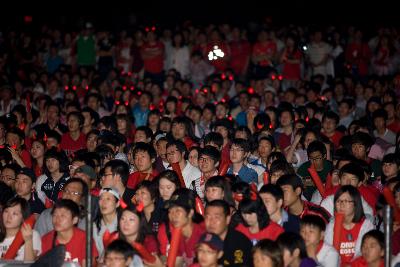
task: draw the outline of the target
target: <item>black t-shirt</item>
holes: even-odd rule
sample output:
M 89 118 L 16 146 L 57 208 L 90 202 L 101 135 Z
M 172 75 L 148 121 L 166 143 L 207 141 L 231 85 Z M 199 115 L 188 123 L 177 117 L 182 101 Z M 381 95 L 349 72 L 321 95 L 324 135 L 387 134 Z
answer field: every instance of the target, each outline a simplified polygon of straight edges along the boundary
M 43 203 L 39 198 L 36 192 L 33 192 L 31 195 L 31 197 L 28 202 L 30 209 L 31 214 L 37 213 L 35 214 L 41 214 L 45 207 Z
M 132 199 L 134 196 L 136 191 L 132 189 L 128 188 L 125 188 L 125 190 L 122 196 L 122 200 L 126 203 L 124 204 L 131 205 L 132 203 Z
M 243 234 L 233 229 L 229 228 L 226 237 L 224 241 L 224 252 L 222 257 L 219 262 L 225 266 L 242 267 L 249 267 L 253 266 L 251 252 L 252 248 L 252 244 L 250 240 Z

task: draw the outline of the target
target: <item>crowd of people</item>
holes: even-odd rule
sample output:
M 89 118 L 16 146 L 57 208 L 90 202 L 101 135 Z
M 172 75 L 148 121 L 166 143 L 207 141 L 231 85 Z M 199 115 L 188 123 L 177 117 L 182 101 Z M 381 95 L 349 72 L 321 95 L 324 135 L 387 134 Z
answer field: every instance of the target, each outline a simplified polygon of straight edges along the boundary
M 86 267 L 86 224 L 93 224 L 92 266 L 207 267 L 230 266 L 253 267 L 291 267 L 384 266 L 385 245 L 383 211 L 387 204 L 393 209 L 392 248 L 386 248 L 393 257 L 393 266 L 400 263 L 400 47 L 398 30 L 384 26 L 371 33 L 354 26 L 318 28 L 295 26 L 276 26 L 267 21 L 249 27 L 227 24 L 200 26 L 188 21 L 174 28 L 162 28 L 152 25 L 117 31 L 97 29 L 88 21 L 80 31 L 67 31 L 42 25 L 38 31 L 4 30 L 0 36 L 0 208 L 0 256 L 7 259 L 14 241 L 22 236 L 23 243 L 11 258 L 23 261 L 35 261 L 59 245 L 65 246 L 65 261 Z M 94 221 L 86 222 L 88 211 Z M 86 201 L 91 194 L 91 207 Z

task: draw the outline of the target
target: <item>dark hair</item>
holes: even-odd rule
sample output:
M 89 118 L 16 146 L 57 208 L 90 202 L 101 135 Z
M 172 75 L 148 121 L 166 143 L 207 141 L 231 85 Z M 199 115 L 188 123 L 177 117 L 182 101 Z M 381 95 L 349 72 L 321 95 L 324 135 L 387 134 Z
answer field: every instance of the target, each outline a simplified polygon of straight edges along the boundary
M 302 259 L 307 258 L 307 252 L 305 243 L 303 239 L 298 233 L 290 232 L 284 232 L 278 237 L 277 242 L 282 252 L 286 248 L 292 255 L 295 250 L 295 249 L 299 249 L 300 253 L 299 257 Z
M 372 138 L 369 134 L 362 132 L 357 132 L 352 136 L 351 140 L 351 144 L 361 144 L 366 147 L 367 152 L 368 150 L 374 143 L 375 142 L 373 136 Z
M 376 118 L 383 118 L 385 123 L 388 118 L 388 116 L 387 111 L 382 108 L 375 110 L 372 115 L 373 122 Z
M 226 201 L 222 200 L 214 200 L 208 203 L 207 204 L 206 209 L 210 207 L 217 207 L 222 208 L 223 212 L 223 213 L 227 218 L 230 214 L 230 209 L 229 205 Z
M 138 190 L 142 188 L 144 188 L 150 193 L 151 199 L 156 201 L 158 199 L 159 193 L 157 183 L 156 183 L 152 181 L 147 180 L 143 180 L 143 181 L 139 183 L 136 187 L 136 190 Z
M 231 186 L 229 182 L 225 177 L 217 175 L 218 176 L 213 176 L 208 179 L 205 184 L 205 191 L 208 189 L 206 188 L 215 187 L 222 189 L 224 193 L 224 199 L 229 205 L 234 206 L 234 202 L 232 196 Z
M 336 212 L 336 202 L 342 194 L 346 193 L 347 192 L 350 196 L 354 202 L 354 217 L 352 221 L 353 223 L 357 223 L 361 221 L 365 216 L 364 211 L 362 206 L 362 202 L 361 195 L 357 188 L 354 187 L 350 185 L 344 185 L 346 186 L 341 186 L 335 194 L 334 199 L 334 204 L 335 204 L 334 208 Z
M 269 215 L 265 206 L 261 199 L 258 196 L 255 201 L 251 199 L 247 198 L 245 198 L 239 203 L 239 207 L 238 211 L 239 211 L 241 215 L 242 213 L 247 214 L 255 213 L 257 216 L 257 220 L 260 231 L 261 230 L 268 226 L 270 222 L 270 220 Z M 242 220 L 243 224 L 247 227 L 249 227 L 249 226 L 246 222 L 242 215 Z
M 134 148 L 132 152 L 133 158 L 139 152 L 144 152 L 148 153 L 149 156 L 151 160 L 156 158 L 157 156 L 157 154 L 153 146 L 147 143 L 141 142 L 137 142 L 139 143 L 136 143 Z
M 328 111 L 326 112 L 325 112 L 322 118 L 322 122 L 326 119 L 331 119 L 335 120 L 336 126 L 339 123 L 340 119 L 339 115 L 336 113 L 332 111 Z
M 60 209 L 63 208 L 68 210 L 71 212 L 72 218 L 78 217 L 79 219 L 80 211 L 79 206 L 73 201 L 69 199 L 59 199 L 54 205 L 52 209 L 51 214 L 53 215 L 56 209 Z
M 121 211 L 121 215 L 119 218 L 118 222 L 118 226 L 119 238 L 123 240 L 127 240 L 125 236 L 122 232 L 119 225 L 123 213 L 127 211 L 132 213 L 136 215 L 139 219 L 139 225 L 137 237 L 135 241 L 139 243 L 143 243 L 147 235 L 151 235 L 152 233 L 148 223 L 147 222 L 143 212 L 138 211 L 136 206 L 132 205 L 128 205 L 125 209 Z
M 209 156 L 212 160 L 216 163 L 220 161 L 220 156 L 221 158 L 220 152 L 215 147 L 211 146 L 205 146 L 205 147 L 199 150 L 198 157 L 199 158 L 203 155 Z
M 360 183 L 361 182 L 364 180 L 364 170 L 357 164 L 351 162 L 347 164 L 343 165 L 339 172 L 339 177 L 341 178 L 344 173 L 348 173 L 353 175 L 357 177 Z
M 393 163 L 397 165 L 399 168 L 400 164 L 400 155 L 395 153 L 391 153 L 387 154 L 383 157 L 382 162 L 382 166 L 385 163 Z
M 80 113 L 82 112 L 74 111 L 69 113 L 68 113 L 66 118 L 67 120 L 68 121 L 71 116 L 75 116 L 78 120 L 80 129 L 82 127 L 84 122 L 84 118 L 82 114 Z
M 281 171 L 285 174 L 295 174 L 295 172 L 291 164 L 290 164 L 285 160 L 278 159 L 274 161 L 273 161 L 270 166 L 269 173 L 272 175 L 274 172 Z
M 282 176 L 278 179 L 276 184 L 281 187 L 285 185 L 290 185 L 295 191 L 297 188 L 301 188 L 299 189 L 303 190 L 303 183 L 301 179 L 301 178 L 294 174 L 287 174 Z
M 30 216 L 31 212 L 29 204 L 27 200 L 21 197 L 17 196 L 14 197 L 8 200 L 3 208 L 3 210 L 2 215 L 6 209 L 12 207 L 19 205 L 20 205 L 23 220 L 27 219 Z M 0 228 L 0 242 L 3 242 L 5 237 L 6 237 L 6 230 L 4 224 L 4 223 L 1 219 Z M 22 221 L 21 224 L 22 226 Z
M 272 195 L 275 199 L 276 201 L 283 200 L 283 192 L 280 186 L 279 186 L 275 184 L 266 184 L 262 186 L 259 191 L 259 194 L 267 193 Z
M 104 161 L 108 158 L 112 158 L 114 157 L 114 153 L 113 149 L 109 146 L 105 144 L 99 144 L 95 149 L 95 154 L 99 156 L 100 161 L 100 165 L 102 166 L 104 165 Z
M 311 153 L 316 152 L 321 152 L 322 156 L 326 155 L 327 153 L 326 147 L 325 146 L 323 142 L 317 140 L 313 140 L 309 145 L 307 149 L 307 154 L 309 157 Z
M 239 147 L 244 150 L 245 153 L 247 153 L 251 151 L 251 145 L 248 140 L 247 140 L 240 138 L 236 138 L 232 140 L 232 142 L 231 147 L 235 145 L 235 146 Z
M 175 185 L 176 189 L 180 188 L 181 186 L 181 184 L 178 176 L 175 171 L 170 170 L 166 170 L 162 172 L 161 172 L 158 177 L 157 181 L 157 185 L 161 179 L 165 179 L 169 181 Z
M 59 171 L 63 173 L 68 173 L 68 168 L 69 162 L 68 158 L 64 152 L 63 151 L 59 151 L 55 148 L 53 147 L 46 151 L 44 155 L 44 161 L 45 163 L 47 159 L 52 158 L 56 159 L 59 163 Z M 51 177 L 51 175 L 48 169 L 46 164 L 43 165 L 44 169 L 44 173 L 49 177 Z
M 116 253 L 123 255 L 125 261 L 129 259 L 127 258 L 133 258 L 134 254 L 135 256 L 135 251 L 131 245 L 126 241 L 122 239 L 117 239 L 110 243 L 105 249 L 105 256 L 113 252 Z
M 129 175 L 129 168 L 128 164 L 121 160 L 119 160 L 115 159 L 110 161 L 105 164 L 104 169 L 108 167 L 110 167 L 111 171 L 113 175 L 120 175 L 122 183 L 126 186 Z
M 221 134 L 217 132 L 211 132 L 206 135 L 205 136 L 203 141 L 204 145 L 210 145 L 208 144 L 212 143 L 218 146 L 219 149 L 221 149 L 223 145 L 223 138 Z
M 252 252 L 253 258 L 256 251 L 260 251 L 263 255 L 268 257 L 271 261 L 272 265 L 271 267 L 284 267 L 283 256 L 283 254 L 276 242 L 269 239 L 262 239 L 252 248 Z
M 314 215 L 305 215 L 300 221 L 300 227 L 305 226 L 310 226 L 318 228 L 321 231 L 325 231 L 326 227 L 326 225 L 324 221 L 320 216 Z
M 73 177 L 69 179 L 64 183 L 63 190 L 67 186 L 72 183 L 77 183 L 81 184 L 82 188 L 82 197 L 86 198 L 89 192 L 88 186 L 82 179 L 74 177 Z
M 184 159 L 187 159 L 189 154 L 185 144 L 183 141 L 179 140 L 170 140 L 167 144 L 166 146 L 167 150 L 170 146 L 175 146 L 178 151 L 182 154 L 184 154 Z
M 367 238 L 372 238 L 376 240 L 378 242 L 381 249 L 382 250 L 384 250 L 385 246 L 385 237 L 383 232 L 374 229 L 369 231 L 363 235 L 362 240 L 361 246 L 362 246 Z
M 185 126 L 186 136 L 187 136 L 193 140 L 195 142 L 199 141 L 198 140 L 198 139 L 195 135 L 194 131 L 193 122 L 190 118 L 183 116 L 179 116 L 181 117 L 177 117 L 172 120 L 172 126 L 175 124 L 182 124 Z
M 153 133 L 151 129 L 147 126 L 141 126 L 136 128 L 136 132 L 139 131 L 141 131 L 145 133 L 146 137 L 146 139 L 150 138 L 151 139 L 153 135 Z

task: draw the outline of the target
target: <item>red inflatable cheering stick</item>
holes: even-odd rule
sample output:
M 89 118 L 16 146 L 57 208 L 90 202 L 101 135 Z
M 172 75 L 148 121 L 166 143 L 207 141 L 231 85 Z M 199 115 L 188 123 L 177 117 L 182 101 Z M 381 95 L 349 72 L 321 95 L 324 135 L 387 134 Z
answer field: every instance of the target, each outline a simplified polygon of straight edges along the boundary
M 336 250 L 339 251 L 340 247 L 341 236 L 342 226 L 343 228 L 344 215 L 340 213 L 335 213 L 334 231 L 333 240 L 333 245 Z
M 394 212 L 394 220 L 400 223 L 400 210 L 397 206 L 395 200 L 395 199 L 392 192 L 388 187 L 384 187 L 383 192 L 383 194 L 387 203 L 393 208 Z
M 263 181 L 264 185 L 269 184 L 269 172 L 267 171 L 266 170 L 263 174 Z
M 119 236 L 118 231 L 116 231 L 112 233 L 111 233 L 107 230 L 106 230 L 103 235 L 103 242 L 104 248 L 107 248 L 110 243 L 119 238 Z
M 171 166 L 173 170 L 174 171 L 176 172 L 180 181 L 182 187 L 185 188 L 186 188 L 186 187 L 182 173 L 181 169 L 179 165 L 179 163 L 172 163 Z
M 10 260 L 15 258 L 19 249 L 20 249 L 24 242 L 22 235 L 21 230 L 19 230 L 16 235 L 13 241 L 7 251 L 3 257 L 3 259 L 10 259 Z M 34 215 L 33 214 L 25 220 L 24 223 L 27 224 L 32 228 L 35 223 L 36 220 Z
M 325 190 L 324 185 L 323 185 L 321 180 L 315 168 L 313 166 L 309 168 L 308 167 L 308 172 L 309 172 L 313 181 L 322 197 L 323 198 L 325 198 Z
M 229 168 L 229 160 L 228 162 L 224 162 L 223 165 L 222 163 L 219 169 L 219 175 L 221 176 L 225 176 L 225 175 L 227 172 Z
M 138 250 L 138 252 L 140 256 L 144 261 L 145 262 L 150 263 L 154 263 L 156 260 L 155 256 L 149 253 L 145 247 L 141 244 L 136 242 L 133 242 L 132 245 L 137 252 Z
M 182 235 L 182 233 L 181 228 L 174 228 L 171 234 L 171 239 L 170 248 L 168 254 L 167 263 L 167 267 L 173 267 L 175 266 L 176 258 L 178 253 L 179 245 Z
M 204 206 L 200 198 L 198 197 L 196 197 L 195 200 L 195 205 L 196 203 L 195 209 L 196 207 L 196 212 L 203 216 L 204 216 Z

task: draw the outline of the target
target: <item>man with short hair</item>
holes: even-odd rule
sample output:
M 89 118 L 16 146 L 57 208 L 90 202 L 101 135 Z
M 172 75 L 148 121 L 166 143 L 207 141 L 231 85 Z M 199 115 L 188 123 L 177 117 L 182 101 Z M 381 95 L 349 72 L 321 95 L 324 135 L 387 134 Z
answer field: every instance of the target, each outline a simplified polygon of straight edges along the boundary
M 233 140 L 230 150 L 230 159 L 232 163 L 229 168 L 227 172 L 229 174 L 234 174 L 239 176 L 242 181 L 249 183 L 253 183 L 258 184 L 258 177 L 257 172 L 253 169 L 245 165 L 245 163 L 250 153 L 250 146 L 248 141 L 240 138 L 238 138 Z
M 243 234 L 230 227 L 231 218 L 229 205 L 223 200 L 213 200 L 207 204 L 205 211 L 205 224 L 207 232 L 209 232 L 218 235 L 224 243 L 223 250 L 223 255 L 219 262 L 225 266 L 238 267 L 247 267 L 252 266 L 252 261 L 251 254 L 252 244 L 250 240 Z

